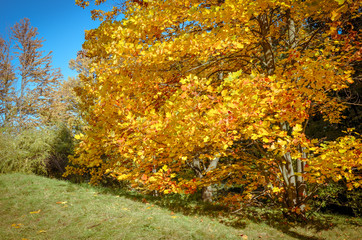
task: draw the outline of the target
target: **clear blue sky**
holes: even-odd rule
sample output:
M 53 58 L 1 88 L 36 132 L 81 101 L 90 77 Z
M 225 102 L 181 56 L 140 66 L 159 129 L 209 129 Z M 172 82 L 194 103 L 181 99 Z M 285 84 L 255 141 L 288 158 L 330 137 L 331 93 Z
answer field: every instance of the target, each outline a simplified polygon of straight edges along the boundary
M 24 18 L 29 18 L 32 26 L 38 28 L 38 37 L 44 39 L 43 50 L 47 53 L 53 50 L 53 67 L 60 68 L 66 80 L 69 76 L 74 76 L 77 74 L 68 68 L 69 60 L 75 58 L 77 53 L 81 48 L 84 38 L 84 31 L 95 28 L 99 26 L 99 21 L 92 21 L 90 11 L 95 8 L 99 9 L 99 6 L 90 6 L 85 9 L 75 5 L 75 0 L 0 0 L 0 36 L 7 37 L 11 27 L 17 22 Z M 110 7 L 114 4 L 113 0 L 108 0 L 102 8 L 103 10 Z

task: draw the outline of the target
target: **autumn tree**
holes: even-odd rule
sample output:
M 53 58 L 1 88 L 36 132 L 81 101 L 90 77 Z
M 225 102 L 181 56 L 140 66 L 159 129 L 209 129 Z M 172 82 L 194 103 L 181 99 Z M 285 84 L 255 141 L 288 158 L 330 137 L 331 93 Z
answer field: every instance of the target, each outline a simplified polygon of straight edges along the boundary
M 29 19 L 23 19 L 11 28 L 11 38 L 14 43 L 14 51 L 12 55 L 17 62 L 16 73 L 16 78 L 19 88 L 14 88 L 17 90 L 15 107 L 16 105 L 16 120 L 13 122 L 20 128 L 29 124 L 32 125 L 42 123 L 42 117 L 46 115 L 51 109 L 50 107 L 53 100 L 52 95 L 53 91 L 59 82 L 62 76 L 59 69 L 52 68 L 51 63 L 51 52 L 50 52 L 44 56 L 41 50 L 44 40 L 38 38 L 38 34 L 37 29 L 31 26 Z
M 68 80 L 63 82 L 61 86 L 61 90 L 62 96 L 63 101 L 67 103 L 66 105 L 68 108 L 68 114 L 71 114 L 72 116 L 68 121 L 72 123 L 68 126 L 73 126 L 74 130 L 79 131 L 84 124 L 82 120 L 82 115 L 87 113 L 88 111 L 82 109 L 82 105 L 83 101 L 79 100 L 80 96 L 85 96 L 79 92 L 82 91 L 82 83 L 83 83 L 80 79 L 82 76 L 91 77 L 92 74 L 89 71 L 89 67 L 92 59 L 87 58 L 85 52 L 81 50 L 77 53 L 77 57 L 75 59 L 71 59 L 69 63 L 69 68 L 76 71 L 79 75 L 75 77 L 69 77 Z M 64 107 L 64 104 L 61 105 Z
M 0 126 L 4 126 L 8 123 L 12 116 L 13 102 L 15 98 L 14 91 L 15 74 L 13 65 L 12 64 L 12 58 L 10 54 L 10 44 L 2 38 L 0 38 L 0 115 L 1 117 L 0 122 Z
M 63 173 L 68 162 L 68 155 L 72 153 L 73 147 L 72 127 L 77 124 L 77 114 L 73 111 L 75 82 L 70 80 L 61 82 L 62 76 L 59 69 L 52 68 L 52 52 L 45 54 L 42 50 L 44 40 L 39 38 L 37 29 L 31 26 L 29 19 L 23 19 L 11 28 L 9 36 L 5 38 L 0 38 L 0 124 L 1 128 L 0 135 L 0 153 L 1 157 L 0 172 L 29 172 L 58 176 Z
M 81 141 L 66 174 L 90 172 L 94 183 L 106 174 L 132 182 L 132 186 L 165 193 L 176 192 L 192 193 L 197 189 L 203 189 L 204 200 L 212 201 L 212 184 L 244 185 L 244 191 L 239 199 L 247 203 L 261 195 L 273 198 L 291 211 L 303 212 L 308 208 L 305 204 L 325 182 L 345 179 L 349 189 L 361 186 L 361 178 L 352 172 L 352 168 L 359 169 L 361 165 L 361 139 L 350 130 L 342 137 L 334 141 L 327 142 L 322 139 L 309 139 L 305 133 L 310 118 L 319 113 L 329 123 L 339 122 L 346 106 L 335 93 L 353 83 L 351 62 L 360 58 L 360 46 L 355 34 L 357 30 L 341 31 L 351 18 L 359 14 L 358 0 L 334 0 L 310 2 L 298 1 L 212 1 L 135 1 L 128 1 L 109 12 L 93 11 L 93 16 L 103 21 L 99 28 L 87 32 L 83 47 L 90 61 L 89 75 L 81 74 L 82 88 L 78 93 L 81 100 L 87 124 L 83 134 L 77 136 Z M 76 1 L 79 5 L 85 7 L 88 1 Z M 116 20 L 119 13 L 124 15 L 124 20 Z M 262 194 L 255 195 L 256 189 L 262 189 Z

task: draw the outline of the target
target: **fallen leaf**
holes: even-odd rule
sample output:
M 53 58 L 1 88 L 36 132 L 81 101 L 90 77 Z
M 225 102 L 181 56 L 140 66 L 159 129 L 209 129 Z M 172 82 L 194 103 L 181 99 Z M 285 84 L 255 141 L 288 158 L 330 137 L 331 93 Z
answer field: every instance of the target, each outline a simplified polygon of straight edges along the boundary
M 31 214 L 36 214 L 40 213 L 41 210 L 39 209 L 38 211 L 33 211 L 29 213 Z
M 18 223 L 20 224 L 15 224 L 15 223 L 11 225 L 13 228 L 22 228 L 20 227 L 24 224 Z
M 56 204 L 66 204 L 68 202 L 66 201 L 58 201 L 60 202 L 56 202 Z
M 39 230 L 38 233 L 46 233 L 46 231 L 44 230 Z

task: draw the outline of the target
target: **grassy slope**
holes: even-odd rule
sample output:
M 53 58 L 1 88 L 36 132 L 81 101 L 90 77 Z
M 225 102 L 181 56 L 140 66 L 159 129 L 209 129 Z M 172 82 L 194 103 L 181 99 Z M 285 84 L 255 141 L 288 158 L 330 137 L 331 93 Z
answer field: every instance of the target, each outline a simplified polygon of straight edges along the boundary
M 14 174 L 8 174 L 0 176 L 0 239 L 126 239 L 247 239 L 263 239 L 358 239 L 361 234 L 361 227 L 355 224 L 350 224 L 343 219 L 335 228 L 318 232 L 309 229 L 298 227 L 290 228 L 286 231 L 281 228 L 273 228 L 264 223 L 256 223 L 245 220 L 239 229 L 221 224 L 215 219 L 203 216 L 186 216 L 152 204 L 134 201 L 122 196 L 99 193 L 99 189 L 88 186 L 82 186 L 66 182 L 32 175 Z

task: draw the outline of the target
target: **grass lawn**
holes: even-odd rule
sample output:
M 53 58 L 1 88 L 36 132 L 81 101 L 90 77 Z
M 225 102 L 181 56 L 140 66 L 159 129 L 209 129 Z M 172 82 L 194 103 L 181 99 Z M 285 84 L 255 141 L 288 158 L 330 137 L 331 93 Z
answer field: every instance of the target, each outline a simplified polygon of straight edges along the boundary
M 111 239 L 233 239 L 309 239 L 313 240 L 322 239 L 344 239 L 348 240 L 361 239 L 362 234 L 361 219 L 337 216 L 326 216 L 328 220 L 322 230 L 316 230 L 316 226 L 312 223 L 304 226 L 287 224 L 281 219 L 277 221 L 264 221 L 258 222 L 239 217 L 217 216 L 209 216 L 193 214 L 184 215 L 179 211 L 159 206 L 156 202 L 148 201 L 136 201 L 125 194 L 121 195 L 112 194 L 99 188 L 31 175 L 17 174 L 0 175 L 0 239 Z

